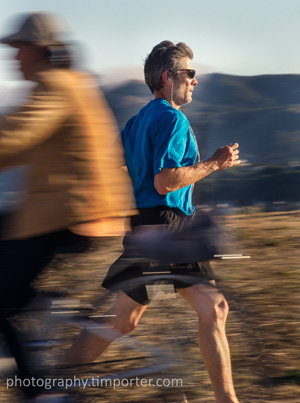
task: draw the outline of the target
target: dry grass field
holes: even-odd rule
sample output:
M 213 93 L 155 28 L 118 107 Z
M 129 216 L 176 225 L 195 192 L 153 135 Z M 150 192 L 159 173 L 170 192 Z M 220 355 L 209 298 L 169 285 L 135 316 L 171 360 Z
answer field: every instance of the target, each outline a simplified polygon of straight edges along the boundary
M 229 302 L 230 312 L 227 324 L 227 332 L 231 349 L 233 371 L 237 394 L 241 403 L 300 403 L 300 397 L 300 237 L 299 231 L 300 221 L 300 211 L 248 214 L 220 217 L 224 226 L 233 238 L 236 246 L 243 253 L 252 257 L 250 259 L 214 261 L 213 266 L 219 279 L 218 284 Z M 178 359 L 178 364 L 158 376 L 162 378 L 182 378 L 183 388 L 139 387 L 97 388 L 79 389 L 74 394 L 75 401 L 87 403 L 126 403 L 159 402 L 175 403 L 188 401 L 192 403 L 212 403 L 214 400 L 207 373 L 198 349 L 197 334 L 197 322 L 193 311 L 178 295 L 176 299 L 154 300 L 146 312 L 134 334 L 137 340 L 146 342 L 173 351 Z M 93 303 L 101 291 L 100 284 L 109 264 L 117 258 L 122 249 L 120 238 L 105 246 L 102 252 L 94 255 L 88 262 L 84 257 L 77 259 L 75 269 L 72 260 L 63 262 L 64 268 L 58 272 L 52 267 L 37 283 L 37 287 L 44 289 L 66 289 L 72 298 L 78 298 L 87 303 Z M 141 364 L 127 359 L 139 356 L 137 352 L 117 343 L 112 345 L 102 357 L 98 365 L 78 368 L 70 370 L 79 377 L 96 376 Z M 20 397 L 15 389 L 6 390 L 4 377 L 0 386 L 0 402 L 19 402 Z M 74 329 L 70 335 L 69 344 L 78 331 Z M 101 305 L 98 312 L 105 312 L 105 306 Z M 110 305 L 111 299 L 105 302 Z

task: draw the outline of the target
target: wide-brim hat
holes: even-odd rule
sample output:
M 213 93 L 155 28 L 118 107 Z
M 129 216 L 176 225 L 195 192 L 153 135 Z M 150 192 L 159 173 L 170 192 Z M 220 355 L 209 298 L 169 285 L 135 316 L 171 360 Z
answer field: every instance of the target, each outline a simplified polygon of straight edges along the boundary
M 29 13 L 21 16 L 21 23 L 19 24 L 20 28 L 14 33 L 0 39 L 1 43 L 14 47 L 18 47 L 22 44 L 26 43 L 35 45 L 48 47 L 55 46 L 63 46 L 67 43 L 62 39 L 68 31 L 68 30 L 60 18 L 53 14 L 48 12 L 40 12 L 36 13 Z

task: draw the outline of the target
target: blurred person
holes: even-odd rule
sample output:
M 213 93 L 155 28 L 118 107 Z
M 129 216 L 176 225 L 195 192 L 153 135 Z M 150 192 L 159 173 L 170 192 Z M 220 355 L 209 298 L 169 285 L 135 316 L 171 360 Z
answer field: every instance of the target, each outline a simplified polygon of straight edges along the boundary
M 5 334 L 9 346 L 16 359 L 21 376 L 30 378 L 30 363 L 26 362 L 18 337 L 11 323 L 11 316 L 25 306 L 32 298 L 34 294 L 31 284 L 57 253 L 73 254 L 91 253 L 100 248 L 103 237 L 123 235 L 125 219 L 133 205 L 133 195 L 130 178 L 120 167 L 124 165 L 123 150 L 114 118 L 96 83 L 91 75 L 72 68 L 71 44 L 60 39 L 66 28 L 61 19 L 49 13 L 40 12 L 23 15 L 15 32 L 1 39 L 2 43 L 17 49 L 16 58 L 25 80 L 33 81 L 35 85 L 27 102 L 15 113 L 5 116 L 0 125 L 0 170 L 18 166 L 27 166 L 26 191 L 24 199 L 19 207 L 3 217 L 0 246 L 0 330 Z M 28 387 L 25 395 L 34 397 L 38 391 Z
M 193 52 L 185 43 L 175 44 L 169 41 L 163 41 L 154 47 L 146 59 L 144 69 L 146 83 L 155 97 L 138 114 L 129 120 L 121 134 L 125 151 L 126 163 L 133 183 L 136 202 L 140 214 L 131 218 L 132 227 L 164 225 L 178 231 L 188 227 L 195 219 L 196 214 L 192 201 L 192 192 L 194 183 L 214 172 L 232 167 L 240 163 L 239 158 L 238 144 L 227 145 L 218 149 L 211 158 L 201 162 L 195 137 L 186 116 L 179 110 L 182 105 L 190 103 L 197 82 L 192 65 Z M 174 283 L 177 292 L 182 295 L 197 313 L 199 326 L 199 346 L 210 376 L 217 403 L 238 403 L 232 379 L 230 353 L 225 331 L 225 324 L 228 313 L 227 301 L 215 284 L 215 276 L 208 261 L 193 261 L 191 256 L 191 261 L 170 272 L 193 276 L 196 284 L 189 286 L 183 283 Z M 110 322 L 113 329 L 119 333 L 95 334 L 87 329 L 83 330 L 67 354 L 67 362 L 71 364 L 87 363 L 96 359 L 118 335 L 126 334 L 135 328 L 149 303 L 146 287 L 142 286 L 131 290 L 120 289 L 108 314 L 113 316 Z M 102 286 L 113 290 L 120 281 L 143 276 L 143 269 L 136 263 L 120 272 L 117 261 L 109 270 Z M 125 250 L 123 257 L 126 256 L 126 237 Z

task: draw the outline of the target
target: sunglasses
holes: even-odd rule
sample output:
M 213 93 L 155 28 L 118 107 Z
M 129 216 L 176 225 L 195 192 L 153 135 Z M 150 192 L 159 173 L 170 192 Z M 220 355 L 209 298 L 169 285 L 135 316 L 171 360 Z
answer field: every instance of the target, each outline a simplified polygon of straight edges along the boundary
M 196 73 L 196 71 L 192 69 L 178 69 L 177 72 L 184 72 L 187 78 L 192 79 L 195 77 Z

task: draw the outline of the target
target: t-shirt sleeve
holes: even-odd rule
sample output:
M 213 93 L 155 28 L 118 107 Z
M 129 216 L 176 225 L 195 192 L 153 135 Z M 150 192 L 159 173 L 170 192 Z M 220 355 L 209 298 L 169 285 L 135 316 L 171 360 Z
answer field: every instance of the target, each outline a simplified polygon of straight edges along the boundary
M 183 115 L 181 116 L 171 113 L 173 114 L 167 114 L 162 118 L 159 121 L 156 132 L 153 148 L 153 174 L 155 175 L 160 172 L 162 168 L 174 168 L 183 166 L 182 163 L 185 155 L 188 139 L 189 125 L 188 121 Z

